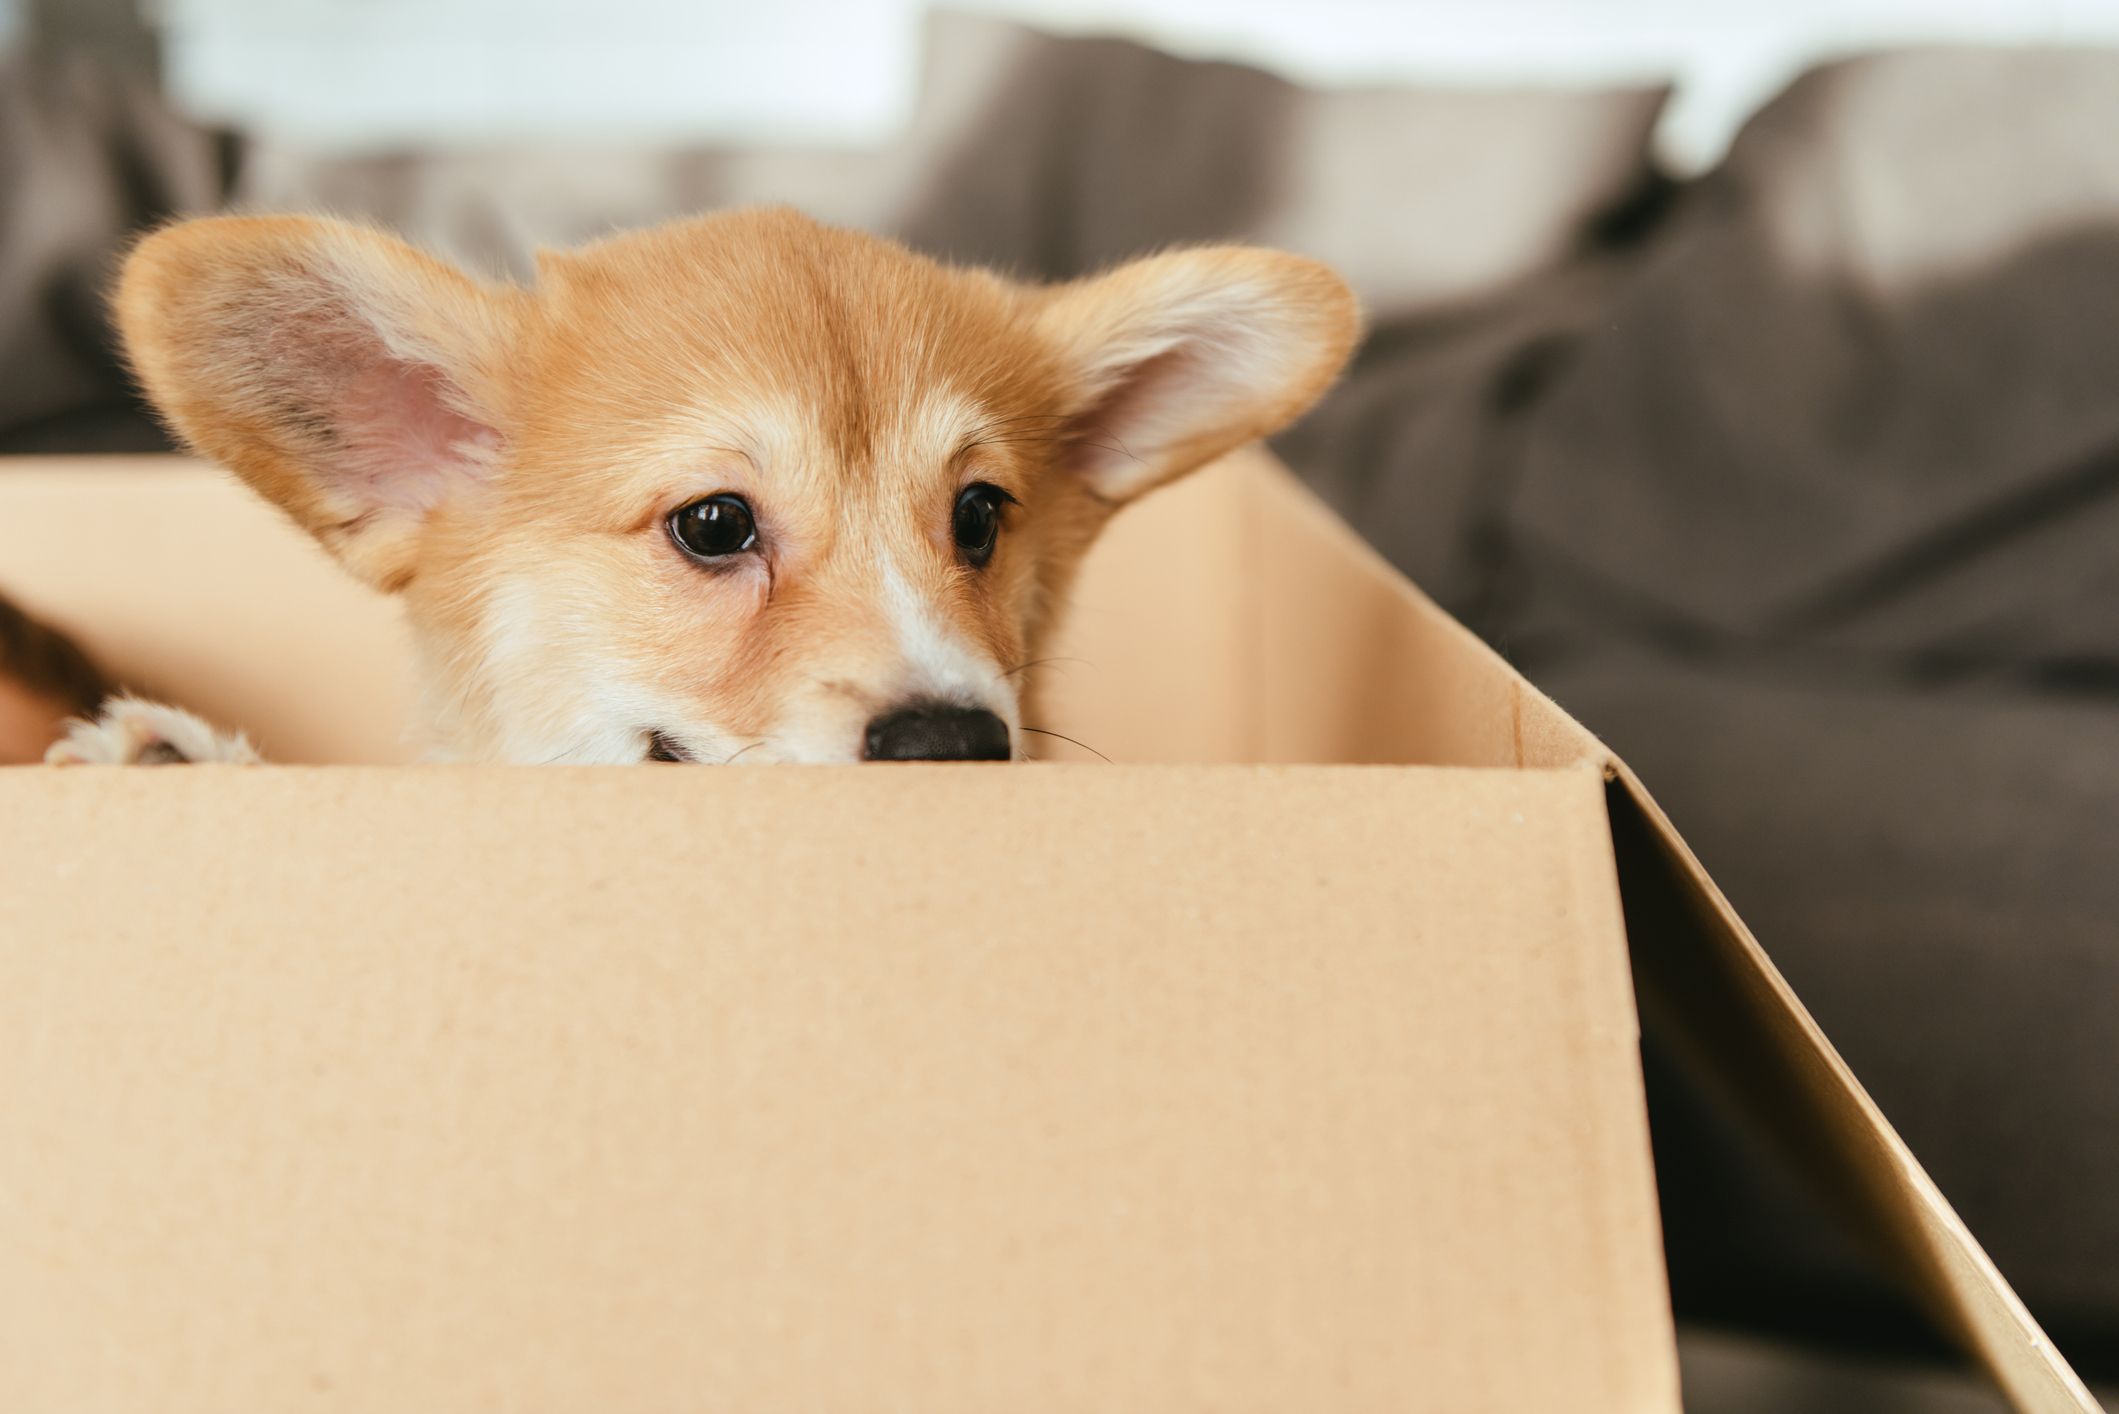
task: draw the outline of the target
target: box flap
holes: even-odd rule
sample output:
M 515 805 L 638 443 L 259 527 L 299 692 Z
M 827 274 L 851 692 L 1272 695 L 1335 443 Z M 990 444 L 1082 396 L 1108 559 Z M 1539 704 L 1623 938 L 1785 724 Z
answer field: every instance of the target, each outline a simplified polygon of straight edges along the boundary
M 1942 1328 L 1989 1371 L 2017 1409 L 2028 1411 L 2099 1411 L 2098 1403 L 2042 1330 L 1630 769 L 1617 762 L 1611 810 L 1638 996 L 1645 1021 L 1847 1215 Z
M 653 1409 L 684 1399 L 717 1410 L 1675 1410 L 1676 1382 L 1616 888 L 1597 773 L 1188 768 L 716 772 L 431 768 L 423 771 L 207 768 L 183 771 L 0 771 L 0 1134 L 0 1404 L 11 1409 Z M 210 852 L 169 848 L 212 830 Z
M 1261 456 L 1229 466 L 1211 479 L 1175 487 L 1120 519 L 1082 593 L 1089 602 L 1113 592 L 1152 602 L 1144 569 L 1185 524 L 1229 514 L 1187 502 L 1238 500 L 1244 507 L 1245 546 L 1226 561 L 1243 568 L 1221 591 L 1241 602 L 1256 632 L 1225 667 L 1253 714 L 1243 728 L 1247 760 L 1323 760 L 1543 767 L 1595 762 L 1613 779 L 1611 811 L 1642 1015 L 1866 1233 L 1939 1323 L 1988 1368 L 2018 1409 L 2095 1411 L 2096 1404 L 1844 1062 L 1635 774 L 1589 733 L 1399 575 L 1285 471 Z M 1125 724 L 1133 714 L 1081 702 L 1068 720 L 1090 719 L 1092 739 L 1126 748 Z M 1094 657 L 1094 643 L 1063 650 Z

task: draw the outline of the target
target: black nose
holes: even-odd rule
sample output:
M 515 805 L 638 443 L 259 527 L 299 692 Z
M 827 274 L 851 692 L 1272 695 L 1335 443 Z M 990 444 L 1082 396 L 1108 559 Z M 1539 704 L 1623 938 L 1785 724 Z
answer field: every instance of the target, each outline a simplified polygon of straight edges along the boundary
M 869 723 L 865 737 L 865 758 L 878 761 L 933 760 L 1006 760 L 1010 758 L 1010 736 L 1006 723 L 992 711 L 935 704 L 919 704 L 878 716 Z

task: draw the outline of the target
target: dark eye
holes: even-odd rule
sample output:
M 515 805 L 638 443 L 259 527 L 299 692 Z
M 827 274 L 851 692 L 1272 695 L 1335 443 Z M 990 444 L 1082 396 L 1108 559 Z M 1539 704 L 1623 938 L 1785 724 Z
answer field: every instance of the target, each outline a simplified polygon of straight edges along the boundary
M 997 486 L 981 482 L 967 486 L 956 500 L 953 517 L 953 535 L 956 543 L 968 563 L 975 567 L 983 567 L 991 558 L 997 539 L 1004 504 L 1014 504 L 1016 499 Z
M 680 549 L 700 560 L 720 560 L 751 549 L 758 540 L 752 511 L 742 498 L 731 494 L 719 494 L 690 503 L 672 513 L 667 522 L 669 534 Z

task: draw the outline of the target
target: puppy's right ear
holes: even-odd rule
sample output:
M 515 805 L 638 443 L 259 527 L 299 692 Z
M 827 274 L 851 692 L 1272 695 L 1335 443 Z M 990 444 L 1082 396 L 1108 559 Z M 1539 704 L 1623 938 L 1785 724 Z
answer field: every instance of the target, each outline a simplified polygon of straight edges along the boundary
M 361 579 L 393 591 L 410 579 L 419 530 L 434 509 L 493 475 L 505 447 L 504 361 L 513 345 L 524 296 L 517 290 L 487 287 L 393 239 L 360 227 L 320 219 L 219 217 L 173 225 L 145 239 L 127 260 L 116 299 L 118 322 L 130 360 L 150 397 L 188 444 L 230 468 L 309 531 Z

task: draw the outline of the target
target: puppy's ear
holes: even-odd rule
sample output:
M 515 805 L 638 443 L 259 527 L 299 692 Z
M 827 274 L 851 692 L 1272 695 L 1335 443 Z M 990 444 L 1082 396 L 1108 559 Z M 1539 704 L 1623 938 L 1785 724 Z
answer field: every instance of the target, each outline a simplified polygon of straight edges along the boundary
M 1070 460 L 1100 498 L 1121 503 L 1247 442 L 1279 430 L 1309 407 L 1339 372 L 1360 334 L 1360 318 L 1354 298 L 1340 277 L 1316 262 L 1280 252 L 1242 247 L 1210 247 L 1156 255 L 1053 291 L 1040 314 L 1041 328 L 1077 382 Z
M 133 250 L 116 296 L 118 321 L 131 362 L 151 398 L 189 445 L 230 468 L 312 533 L 359 577 L 393 590 L 410 578 L 417 535 L 429 511 L 494 474 L 506 421 L 502 374 L 522 296 L 519 291 L 489 288 L 391 238 L 347 224 L 316 219 L 222 217 L 177 224 L 151 236 Z

